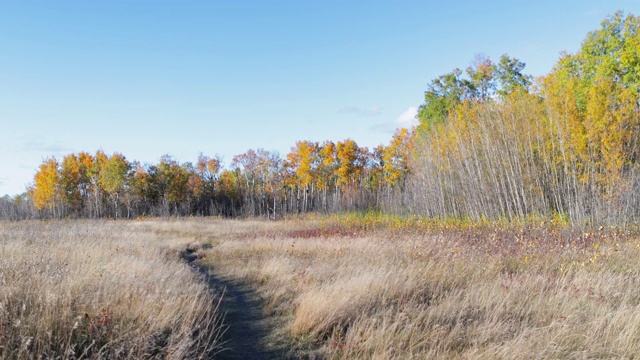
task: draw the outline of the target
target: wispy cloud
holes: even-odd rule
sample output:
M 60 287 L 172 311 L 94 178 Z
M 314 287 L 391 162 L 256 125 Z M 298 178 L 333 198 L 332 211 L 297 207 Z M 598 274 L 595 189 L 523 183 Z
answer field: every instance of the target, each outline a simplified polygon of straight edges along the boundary
M 586 15 L 589 17 L 593 17 L 601 15 L 600 14 L 600 10 L 597 8 L 592 8 L 591 10 L 587 11 Z
M 38 152 L 42 153 L 42 152 L 50 154 L 59 154 L 72 151 L 71 148 L 58 141 L 49 141 L 40 135 L 32 135 L 25 138 L 23 142 L 22 150 L 25 151 Z
M 392 121 L 383 122 L 373 125 L 370 129 L 371 131 L 388 133 L 392 133 L 398 128 L 411 128 L 418 125 L 419 121 L 417 119 L 417 108 L 412 106 L 398 116 Z
M 343 114 L 352 114 L 367 117 L 372 116 L 376 116 L 382 114 L 384 110 L 381 106 L 374 106 L 370 108 L 363 108 L 356 106 L 346 106 L 338 110 L 338 113 Z

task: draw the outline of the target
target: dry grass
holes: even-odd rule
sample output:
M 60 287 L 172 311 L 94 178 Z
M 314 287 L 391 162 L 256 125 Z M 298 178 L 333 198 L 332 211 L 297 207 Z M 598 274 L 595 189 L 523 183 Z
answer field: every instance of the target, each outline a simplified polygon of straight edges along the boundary
M 185 239 L 150 233 L 143 224 L 131 222 L 81 221 L 39 222 L 0 223 L 0 358 L 195 358 L 208 356 L 218 348 L 219 323 L 215 307 L 217 300 L 204 283 L 178 256 L 178 250 L 186 245 Z
M 290 337 L 293 347 L 306 356 L 348 359 L 467 358 L 491 359 L 572 358 L 632 358 L 640 354 L 640 247 L 637 240 L 612 233 L 572 233 L 544 227 L 513 229 L 470 228 L 464 231 L 441 231 L 425 234 L 384 230 L 352 231 L 334 223 L 291 221 L 275 223 L 255 221 L 218 221 L 179 222 L 150 225 L 164 231 L 179 232 L 197 242 L 210 244 L 211 248 L 202 251 L 204 263 L 212 265 L 217 274 L 244 280 L 252 284 L 267 301 L 266 311 L 281 318 L 287 325 L 282 335 Z
M 571 358 L 634 358 L 640 351 L 640 245 L 637 238 L 611 232 L 575 233 L 554 225 L 502 228 L 467 226 L 464 231 L 439 227 L 416 232 L 406 227 L 320 219 L 276 222 L 200 219 L 175 221 L 107 222 L 40 222 L 0 223 L 0 358 L 56 357 L 61 358 L 99 357 L 120 358 L 158 357 L 183 358 L 205 356 L 218 349 L 214 298 L 205 283 L 176 257 L 186 246 L 197 248 L 203 264 L 211 265 L 216 274 L 249 282 L 266 301 L 265 311 L 287 325 L 273 333 L 288 340 L 295 354 L 310 357 L 353 359 L 468 358 L 490 359 Z

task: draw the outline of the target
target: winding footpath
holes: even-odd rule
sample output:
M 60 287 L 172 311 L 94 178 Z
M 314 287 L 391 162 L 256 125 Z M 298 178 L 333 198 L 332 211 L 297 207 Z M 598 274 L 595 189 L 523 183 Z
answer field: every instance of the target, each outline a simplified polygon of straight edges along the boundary
M 195 264 L 196 256 L 187 252 L 182 257 L 195 269 L 204 274 L 211 289 L 217 294 L 223 294 L 219 310 L 224 316 L 223 350 L 215 355 L 214 359 L 233 360 L 289 359 L 286 350 L 269 341 L 269 328 L 268 320 L 263 313 L 263 302 L 256 293 L 246 285 L 233 280 L 224 278 L 216 274 L 206 267 Z

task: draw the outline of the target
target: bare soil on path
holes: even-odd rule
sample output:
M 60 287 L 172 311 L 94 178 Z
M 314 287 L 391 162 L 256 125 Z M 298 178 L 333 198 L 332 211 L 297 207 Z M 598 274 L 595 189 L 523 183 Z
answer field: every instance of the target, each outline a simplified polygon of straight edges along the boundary
M 204 274 L 209 285 L 213 292 L 222 295 L 222 299 L 218 309 L 224 317 L 223 323 L 224 329 L 222 350 L 215 355 L 214 359 L 235 360 L 289 359 L 293 358 L 281 340 L 274 339 L 271 330 L 274 326 L 278 326 L 275 320 L 271 319 L 264 315 L 264 305 L 262 299 L 247 285 L 233 279 L 229 279 L 219 275 L 210 269 L 196 264 L 197 256 L 186 251 L 183 255 L 186 261 L 198 271 Z

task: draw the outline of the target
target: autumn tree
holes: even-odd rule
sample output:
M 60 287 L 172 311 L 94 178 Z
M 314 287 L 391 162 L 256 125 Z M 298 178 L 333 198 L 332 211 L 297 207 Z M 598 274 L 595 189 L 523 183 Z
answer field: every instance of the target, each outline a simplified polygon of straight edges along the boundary
M 640 113 L 639 109 L 640 65 L 640 18 L 618 12 L 603 21 L 600 29 L 589 33 L 576 54 L 564 54 L 552 71 L 544 80 L 543 92 L 554 124 L 557 128 L 563 152 L 563 162 L 568 177 L 576 177 L 575 190 L 576 196 L 570 204 L 572 212 L 578 221 L 593 221 L 597 219 L 626 217 L 639 201 L 635 200 L 633 187 L 636 183 L 640 140 Z
M 152 177 L 147 168 L 138 162 L 134 161 L 131 165 L 131 171 L 129 172 L 128 189 L 129 191 L 125 194 L 130 208 L 133 207 L 137 208 L 138 215 L 143 215 L 149 213 L 154 202 L 157 198 L 154 193 L 153 188 Z
M 531 77 L 523 74 L 524 62 L 503 55 L 498 64 L 491 65 L 488 59 L 477 61 L 467 72 L 467 82 L 458 71 L 439 78 L 430 85 L 420 114 L 421 128 L 415 143 L 420 147 L 412 161 L 412 188 L 413 206 L 432 216 L 470 216 L 476 218 L 522 218 L 530 214 L 561 214 L 579 226 L 607 222 L 623 222 L 636 219 L 640 208 L 640 180 L 638 158 L 640 154 L 640 56 L 637 50 L 640 43 L 639 18 L 619 12 L 603 21 L 601 28 L 588 34 L 577 54 L 563 54 L 550 74 L 532 86 Z
M 61 189 L 64 201 L 73 213 L 78 214 L 82 211 L 84 199 L 81 191 L 83 187 L 85 187 L 84 183 L 88 182 L 88 178 L 86 176 L 86 170 L 82 172 L 81 163 L 75 154 L 69 154 L 63 158 L 61 166 L 60 175 Z
M 35 206 L 38 210 L 49 209 L 54 217 L 59 216 L 59 201 L 61 196 L 60 189 L 60 181 L 59 162 L 54 158 L 50 158 L 43 161 L 34 177 L 34 184 L 30 191 L 33 197 Z
M 302 211 L 306 212 L 308 209 L 308 199 L 309 195 L 313 198 L 314 182 L 317 178 L 320 159 L 319 153 L 320 149 L 317 142 L 305 141 L 298 141 L 295 147 L 291 147 L 291 151 L 287 156 L 287 161 L 289 166 L 293 171 L 295 176 L 298 193 L 295 199 L 300 200 L 300 191 L 302 191 Z M 301 210 L 297 201 L 297 211 Z M 313 194 L 309 194 L 310 190 Z
M 243 202 L 242 195 L 239 188 L 239 179 L 237 171 L 223 170 L 220 174 L 218 182 L 216 199 L 217 201 L 217 205 L 221 214 L 228 217 L 238 215 L 236 210 L 242 208 Z
M 188 195 L 188 187 L 189 173 L 186 167 L 180 165 L 178 161 L 173 158 L 169 155 L 163 155 L 160 160 L 154 178 L 158 190 L 162 198 L 165 213 L 168 214 L 174 212 L 178 213 L 181 205 Z
M 404 182 L 410 170 L 409 167 L 409 160 L 414 150 L 412 139 L 412 133 L 408 130 L 403 128 L 397 130 L 393 136 L 389 145 L 382 150 L 382 164 L 385 181 L 389 187 L 398 186 L 404 186 Z
M 108 156 L 102 150 L 98 150 L 92 159 L 92 163 L 88 168 L 89 185 L 91 196 L 91 211 L 94 217 L 100 217 L 102 214 L 102 205 L 104 197 L 104 191 L 101 186 L 100 181 L 101 175 L 105 165 L 108 160 Z M 83 157 L 85 162 L 91 158 Z
M 489 57 L 479 53 L 474 59 L 471 66 L 466 69 L 466 77 L 461 70 L 456 68 L 452 72 L 442 75 L 430 82 L 425 93 L 425 102 L 419 107 L 417 117 L 420 122 L 417 130 L 422 133 L 428 132 L 434 125 L 444 123 L 456 108 L 465 101 L 485 102 L 493 99 L 496 94 L 502 96 L 510 94 L 517 90 L 528 91 L 531 84 L 531 76 L 527 75 L 522 72 L 525 66 L 523 62 L 506 54 L 502 55 L 498 64 L 493 63 Z
M 236 169 L 236 173 L 242 176 L 242 190 L 245 200 L 246 205 L 250 208 L 251 215 L 255 215 L 256 203 L 259 184 L 258 155 L 254 150 L 249 149 L 246 153 L 234 156 L 232 163 L 232 167 Z
M 366 154 L 368 150 L 359 147 L 356 142 L 350 139 L 347 139 L 342 142 L 338 142 L 336 148 L 336 157 L 337 167 L 336 169 L 337 183 L 340 187 L 345 188 L 350 184 L 354 184 L 359 178 L 363 170 L 366 163 Z
M 260 168 L 264 185 L 264 192 L 263 199 L 266 212 L 266 217 L 276 219 L 278 211 L 278 205 L 283 194 L 284 186 L 284 178 L 283 173 L 284 161 L 277 152 L 271 152 L 263 150 L 258 151 Z
M 495 80 L 496 67 L 489 57 L 479 53 L 474 59 L 472 66 L 469 67 L 465 70 L 470 80 L 461 82 L 466 86 L 467 97 L 473 99 L 480 101 L 487 101 L 494 93 L 496 89 L 496 78 Z
M 222 167 L 222 162 L 219 156 L 209 157 L 199 153 L 195 171 L 191 176 L 189 182 L 193 192 L 200 200 L 200 211 L 206 211 L 206 199 L 212 198 L 215 194 L 215 189 L 218 175 Z
M 327 211 L 329 207 L 328 200 L 328 193 L 335 191 L 337 184 L 337 175 L 336 177 L 337 170 L 336 147 L 335 143 L 331 141 L 326 141 L 319 147 L 318 154 L 319 161 L 317 171 L 317 185 L 322 197 L 321 202 L 323 211 Z
M 119 204 L 121 195 L 128 189 L 128 183 L 129 173 L 131 166 L 124 156 L 118 153 L 114 153 L 111 157 L 106 160 L 100 173 L 99 182 L 101 188 L 112 198 L 114 215 L 117 219 L 119 215 Z M 130 209 L 128 205 L 126 209 Z
M 385 180 L 385 155 L 388 151 L 386 146 L 381 144 L 375 147 L 374 147 L 370 155 L 370 159 L 369 170 L 371 178 L 370 181 L 372 188 L 381 188 L 387 184 Z M 400 129 L 396 131 L 396 135 L 400 130 Z

